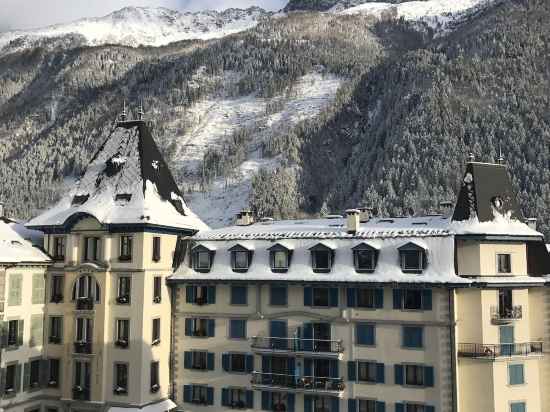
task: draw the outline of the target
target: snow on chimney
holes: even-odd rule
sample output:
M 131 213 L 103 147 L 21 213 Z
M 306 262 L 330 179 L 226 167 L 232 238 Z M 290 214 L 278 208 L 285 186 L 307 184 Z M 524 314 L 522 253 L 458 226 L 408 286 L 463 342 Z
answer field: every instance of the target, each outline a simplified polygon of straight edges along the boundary
M 358 209 L 359 211 L 359 218 L 361 223 L 365 223 L 368 222 L 373 215 L 373 208 L 367 207 L 362 207 Z
M 537 218 L 527 218 L 525 223 L 532 229 L 535 230 L 537 230 Z
M 247 226 L 253 224 L 254 222 L 252 211 L 246 209 L 235 215 L 237 216 L 236 223 L 237 226 Z
M 350 210 L 346 210 L 347 222 L 347 232 L 351 234 L 352 234 L 356 233 L 359 229 L 360 221 L 360 210 L 356 209 L 348 209 Z

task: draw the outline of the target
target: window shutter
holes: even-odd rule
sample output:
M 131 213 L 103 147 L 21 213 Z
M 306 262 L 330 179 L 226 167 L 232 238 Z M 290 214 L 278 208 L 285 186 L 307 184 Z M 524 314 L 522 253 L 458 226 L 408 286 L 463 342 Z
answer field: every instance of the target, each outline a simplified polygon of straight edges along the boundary
M 230 367 L 230 355 L 227 353 L 223 353 L 222 356 L 222 369 L 225 371 L 229 371 Z
M 6 369 L 4 368 L 3 367 L 0 371 L 0 394 L 3 395 L 5 391 L 6 377 Z
M 337 397 L 332 397 L 331 400 L 331 412 L 339 412 L 339 398 Z
M 357 412 L 357 401 L 354 399 L 350 399 L 352 398 L 348 399 L 348 412 Z
M 425 409 L 425 412 L 435 412 L 435 408 L 434 406 L 426 405 L 424 409 Z
M 7 347 L 8 337 L 8 322 L 6 321 L 0 321 L 0 348 L 3 348 Z M 4 392 L 0 391 L 0 394 Z
M 207 291 L 207 303 L 210 304 L 215 304 L 216 302 L 216 287 L 214 286 L 208 286 Z
M 295 394 L 293 393 L 289 393 L 287 396 L 287 402 L 288 406 L 287 408 L 288 412 L 294 412 L 295 410 Z
M 184 401 L 184 402 L 190 403 L 192 399 L 192 385 L 184 385 L 183 393 Z
M 229 403 L 229 389 L 225 388 L 222 388 L 222 392 L 221 405 L 224 406 L 230 406 Z
M 213 370 L 215 369 L 215 354 L 210 352 L 208 353 L 207 354 L 207 369 L 212 371 Z
M 395 377 L 395 384 L 398 385 L 403 385 L 403 376 L 404 370 L 402 365 L 394 365 Z
M 423 310 L 432 310 L 432 290 L 428 289 L 424 289 L 423 291 L 422 289 L 422 306 Z
M 45 303 L 44 288 L 45 288 L 44 283 L 44 276 L 38 272 L 37 274 L 33 274 L 32 281 L 32 304 L 38 304 Z
M 396 309 L 402 309 L 402 297 L 403 291 L 400 289 L 393 289 L 393 308 Z
M 333 378 L 339 378 L 339 367 L 338 360 L 333 359 L 329 361 L 329 369 L 330 377 Z
M 184 354 L 184 368 L 187 369 L 191 369 L 192 361 L 192 356 L 193 356 L 191 351 L 185 351 Z
M 208 337 L 214 337 L 215 335 L 215 320 L 213 319 L 208 319 L 207 324 L 207 331 Z
M 378 288 L 380 289 L 375 289 L 375 308 L 379 308 L 379 309 L 383 308 L 384 304 L 384 289 L 382 289 Z
M 405 412 L 404 404 L 400 403 L 396 403 L 395 406 L 395 412 Z
M 247 305 L 247 293 L 248 291 L 247 286 L 232 286 L 231 289 L 231 304 Z
M 262 373 L 269 373 L 271 372 L 270 361 L 270 357 L 266 356 L 262 356 Z
M 246 393 L 246 407 L 249 409 L 253 409 L 254 407 L 254 391 L 250 390 L 247 390 Z
M 21 369 L 22 365 L 21 364 L 17 364 L 16 366 L 15 381 L 15 392 L 19 392 L 21 389 Z
M 385 383 L 385 367 L 384 363 L 377 363 L 376 366 L 376 372 L 377 376 L 376 379 L 377 383 Z
M 434 385 L 434 369 L 435 368 L 426 366 L 425 368 L 424 366 L 424 385 L 427 387 L 433 387 Z
M 312 402 L 312 397 L 308 395 L 304 395 L 304 412 L 312 412 Z
M 210 387 L 207 387 L 207 404 L 209 405 L 213 405 L 214 403 L 214 388 Z
M 354 361 L 348 361 L 348 381 L 352 381 L 353 382 L 357 380 L 356 367 L 356 362 Z
M 288 365 L 288 370 L 286 373 L 289 375 L 295 375 L 296 367 L 296 365 L 295 358 L 288 358 L 288 362 L 287 367 Z
M 32 315 L 31 320 L 31 338 L 28 346 L 42 346 L 43 342 L 43 315 Z
M 17 342 L 18 346 L 22 346 L 23 345 L 24 329 L 24 320 L 20 319 L 22 320 L 18 320 L 18 335 Z
M 338 300 L 339 302 L 338 296 L 339 292 L 339 288 L 330 288 L 329 291 L 329 306 L 332 307 L 338 307 Z
M 351 308 L 356 307 L 356 289 L 354 288 L 347 288 L 347 306 Z
M 190 318 L 186 318 L 185 321 L 185 336 L 192 336 L 192 319 Z
M 375 406 L 375 412 L 385 412 L 386 408 L 385 406 L 385 402 L 381 401 L 376 401 Z
M 304 306 L 312 306 L 312 287 L 304 287 Z
M 49 360 L 47 359 L 42 359 L 40 362 L 40 386 L 43 388 L 47 387 L 48 382 L 49 368 Z
M 188 285 L 187 287 L 186 285 L 186 303 L 194 303 L 195 301 L 195 287 L 193 286 Z
M 30 363 L 28 362 L 23 365 L 23 391 L 28 391 L 30 387 Z
M 272 410 L 272 403 L 271 392 L 263 391 L 262 392 L 262 410 L 264 410 L 268 411 Z
M 310 323 L 305 323 L 303 327 L 303 347 L 304 351 L 312 351 L 313 349 L 313 340 L 312 342 L 313 334 L 313 325 Z
M 245 360 L 245 368 L 247 373 L 251 373 L 254 369 L 254 356 L 252 355 L 246 355 Z

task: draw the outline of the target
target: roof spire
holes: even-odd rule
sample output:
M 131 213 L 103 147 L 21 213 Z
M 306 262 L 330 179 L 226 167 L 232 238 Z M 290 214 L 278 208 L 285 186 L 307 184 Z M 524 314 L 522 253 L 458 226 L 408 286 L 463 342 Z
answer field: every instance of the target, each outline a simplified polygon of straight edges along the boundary
M 143 105 L 143 101 L 144 100 L 140 99 L 140 105 L 138 113 L 139 119 L 139 120 L 143 120 L 144 114 Z
M 126 101 L 125 99 L 123 102 L 123 110 L 120 116 L 121 121 L 125 122 L 127 118 Z
M 499 141 L 499 156 L 497 160 L 497 163 L 503 166 L 505 159 L 503 155 L 501 145 Z

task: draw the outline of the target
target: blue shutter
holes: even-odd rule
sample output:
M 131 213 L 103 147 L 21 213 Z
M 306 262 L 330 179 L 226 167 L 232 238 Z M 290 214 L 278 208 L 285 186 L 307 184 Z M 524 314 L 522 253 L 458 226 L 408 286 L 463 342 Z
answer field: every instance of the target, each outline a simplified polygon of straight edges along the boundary
M 310 323 L 305 323 L 303 327 L 303 350 L 306 351 L 312 351 L 313 349 L 313 325 Z
M 425 408 L 425 412 L 435 412 L 435 407 L 433 406 L 426 405 Z M 524 410 L 523 412 L 525 412 Z
M 347 306 L 351 308 L 356 307 L 356 289 L 354 288 L 347 288 Z
M 338 295 L 339 293 L 339 289 L 337 288 L 330 288 L 329 291 L 329 306 L 332 307 L 338 307 L 339 303 Z
M 375 308 L 379 308 L 379 309 L 383 308 L 384 304 L 384 289 L 378 288 L 380 289 L 375 289 Z
M 221 400 L 222 406 L 229 406 L 229 389 L 225 388 L 222 388 L 222 402 Z
M 395 406 L 395 412 L 403 412 L 405 411 L 404 404 L 400 403 L 396 403 Z
M 525 412 L 525 403 L 523 402 L 515 402 L 511 403 L 511 412 Z
M 335 397 L 331 398 L 331 412 L 339 412 L 339 398 Z
M 184 402 L 188 402 L 187 403 L 191 402 L 192 398 L 192 385 L 184 385 Z
M 192 319 L 190 318 L 186 318 L 185 321 L 185 336 L 191 336 L 193 335 L 192 330 Z
M 287 398 L 287 402 L 288 406 L 287 408 L 287 412 L 294 412 L 295 410 L 295 394 L 293 393 L 288 393 Z
M 410 348 L 421 348 L 423 341 L 423 327 L 403 327 L 403 346 Z
M 186 303 L 194 303 L 195 301 L 195 287 L 193 286 L 186 286 Z
M 254 407 L 254 391 L 250 390 L 247 390 L 246 393 L 246 407 L 249 409 L 253 409 Z
M 274 349 L 288 349 L 287 332 L 287 324 L 285 321 L 271 320 L 270 323 L 270 333 L 271 337 L 275 339 L 272 339 L 270 343 Z M 278 338 L 284 338 L 282 339 L 277 339 Z
M 385 383 L 385 367 L 384 363 L 377 363 L 376 366 L 376 382 L 379 383 Z
M 338 360 L 333 359 L 329 361 L 329 369 L 330 377 L 333 378 L 339 378 L 339 367 Z
M 403 291 L 400 289 L 393 289 L 393 308 L 396 309 L 402 309 L 402 303 Z
M 312 397 L 308 395 L 304 395 L 304 412 L 312 412 L 313 407 L 312 403 Z
M 225 371 L 229 371 L 230 367 L 230 355 L 227 353 L 223 353 L 222 356 L 222 369 Z
M 214 286 L 208 286 L 207 291 L 207 303 L 210 304 L 215 304 L 216 302 L 216 287 Z
M 375 406 L 375 412 L 385 412 L 386 408 L 385 406 L 385 402 L 381 401 L 376 401 Z
M 362 345 L 375 345 L 375 329 L 374 325 L 364 324 L 359 322 L 356 326 L 356 336 L 357 344 Z
M 425 366 L 424 369 L 424 386 L 429 387 L 433 387 L 434 385 L 434 368 L 432 367 Z
M 192 364 L 192 352 L 188 351 L 185 351 L 184 354 L 184 368 L 186 369 L 190 369 Z
M 312 293 L 313 295 L 312 287 L 304 287 L 304 306 L 312 306 L 313 302 L 313 298 Z
M 424 289 L 423 291 L 422 289 L 422 306 L 423 310 L 432 310 L 432 290 L 428 289 Z
M 207 322 L 207 333 L 208 337 L 214 337 L 215 335 L 215 320 L 213 319 L 209 319 Z
M 263 391 L 262 392 L 262 410 L 264 410 L 268 411 L 272 410 L 272 399 L 271 392 Z
M 254 356 L 252 355 L 246 355 L 245 360 L 245 368 L 247 373 L 251 373 L 254 369 Z
M 271 286 L 270 291 L 271 296 L 270 297 L 270 304 L 273 305 L 287 305 L 287 287 L 285 286 Z
M 394 365 L 395 379 L 395 384 L 398 385 L 402 385 L 403 383 L 403 372 L 404 374 L 403 366 L 401 365 Z
M 357 412 L 357 401 L 354 399 L 350 399 L 352 398 L 348 399 L 348 412 Z
M 304 359 L 304 376 L 309 377 L 313 376 L 312 375 L 312 359 L 308 358 Z
M 287 363 L 288 369 L 288 375 L 295 375 L 296 366 L 295 363 L 295 358 L 288 358 L 288 365 Z
M 351 381 L 355 381 L 357 380 L 356 367 L 356 362 L 354 361 L 348 361 L 348 380 Z
M 214 388 L 210 387 L 207 387 L 207 404 L 209 405 L 213 405 L 214 403 Z
M 207 369 L 210 370 L 214 370 L 215 356 L 215 354 L 210 352 L 208 353 L 207 354 Z
M 246 305 L 247 303 L 247 286 L 231 286 L 231 304 Z
M 271 372 L 270 361 L 270 357 L 266 356 L 262 356 L 262 373 L 269 373 Z

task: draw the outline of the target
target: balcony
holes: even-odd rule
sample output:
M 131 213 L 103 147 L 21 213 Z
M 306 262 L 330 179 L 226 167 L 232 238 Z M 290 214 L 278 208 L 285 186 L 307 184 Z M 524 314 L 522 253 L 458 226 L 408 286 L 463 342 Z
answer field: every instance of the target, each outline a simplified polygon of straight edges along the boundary
M 79 354 L 92 354 L 92 342 L 84 341 L 76 341 L 78 342 L 74 342 L 74 353 Z
M 75 400 L 86 401 L 90 401 L 90 389 L 88 388 L 77 385 L 76 384 L 73 388 L 73 399 Z
M 85 297 L 78 297 L 76 300 L 76 310 L 80 310 L 89 311 L 94 309 L 94 302 L 93 298 Z
M 253 372 L 251 382 L 253 387 L 257 389 L 280 389 L 294 392 L 323 394 L 332 395 L 339 395 L 344 391 L 345 385 L 342 378 L 317 377 L 311 376 L 301 376 L 286 374 L 271 373 Z
M 522 319 L 522 306 L 511 306 L 507 307 L 491 306 L 491 320 L 493 324 L 506 324 L 516 320 Z
M 255 336 L 251 338 L 251 346 L 254 351 L 264 353 L 280 352 L 283 353 L 290 352 L 300 354 L 306 354 L 310 356 L 332 357 L 331 356 L 337 357 L 344 352 L 341 340 L 332 340 L 310 339 L 294 338 L 264 337 Z
M 460 343 L 458 346 L 458 355 L 461 357 L 487 359 L 492 360 L 498 358 L 503 358 L 517 356 L 543 355 L 543 342 L 528 342 L 526 343 L 502 344 L 487 344 L 465 343 Z

